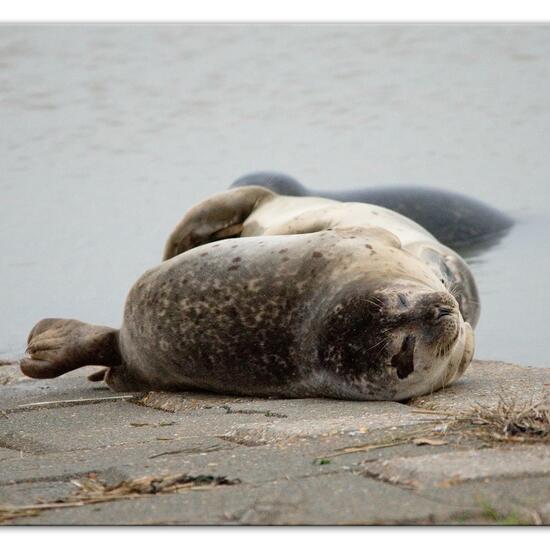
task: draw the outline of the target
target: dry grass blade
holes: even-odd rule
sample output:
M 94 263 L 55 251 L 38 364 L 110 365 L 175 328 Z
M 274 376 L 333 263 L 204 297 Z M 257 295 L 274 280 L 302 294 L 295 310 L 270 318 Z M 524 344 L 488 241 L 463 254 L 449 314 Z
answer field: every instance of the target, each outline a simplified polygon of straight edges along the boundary
M 136 394 L 125 394 L 123 395 L 88 398 L 71 399 L 50 401 L 36 402 L 18 405 L 17 408 L 31 408 L 50 407 L 54 405 L 67 405 L 90 404 L 106 401 L 113 401 L 133 399 L 137 398 Z
M 521 404 L 501 398 L 495 408 L 487 409 L 477 406 L 465 420 L 469 420 L 471 424 L 476 425 L 487 435 L 497 440 L 522 441 L 538 441 L 550 439 L 550 406 L 541 403 L 535 404 L 531 403 Z
M 456 416 L 455 413 L 454 413 L 443 411 L 418 408 L 414 408 L 409 411 L 416 414 L 422 414 L 440 416 Z
M 550 440 L 550 403 L 519 403 L 500 394 L 497 404 L 491 408 L 477 405 L 467 412 L 463 413 L 448 411 L 430 411 L 422 409 L 412 409 L 412 413 L 440 415 L 447 418 L 448 424 L 448 431 L 454 433 L 470 433 L 486 441 L 509 443 L 529 443 L 542 442 Z
M 367 444 L 354 447 L 350 447 L 344 448 L 332 453 L 324 455 L 315 459 L 329 458 L 333 457 L 352 453 L 368 451 L 383 448 L 396 446 L 401 445 L 406 441 L 403 440 L 394 441 L 394 442 L 379 444 Z
M 501 396 L 496 406 L 488 409 L 478 405 L 470 412 L 462 415 L 454 412 L 446 411 L 432 411 L 421 409 L 415 409 L 411 411 L 421 414 L 431 414 L 443 417 L 446 422 L 443 433 L 434 426 L 427 427 L 411 433 L 400 439 L 378 444 L 368 444 L 338 449 L 331 453 L 319 457 L 315 460 L 326 459 L 347 454 L 367 451 L 411 443 L 418 445 L 441 446 L 446 445 L 450 442 L 441 438 L 432 438 L 437 431 L 439 436 L 449 433 L 462 433 L 471 430 L 472 434 L 482 439 L 507 443 L 532 443 L 550 440 L 550 406 L 542 404 L 518 404 Z M 439 419 L 431 418 L 432 422 Z

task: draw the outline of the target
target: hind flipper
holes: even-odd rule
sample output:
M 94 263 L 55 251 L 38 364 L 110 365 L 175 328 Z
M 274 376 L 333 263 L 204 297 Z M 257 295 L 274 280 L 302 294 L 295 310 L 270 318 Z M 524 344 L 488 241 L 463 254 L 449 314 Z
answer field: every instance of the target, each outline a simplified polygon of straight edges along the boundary
M 31 331 L 28 338 L 27 357 L 21 360 L 20 366 L 23 373 L 31 378 L 53 378 L 86 365 L 96 365 L 115 366 L 121 364 L 121 359 L 118 346 L 117 330 L 108 327 L 92 325 L 71 319 L 42 319 Z

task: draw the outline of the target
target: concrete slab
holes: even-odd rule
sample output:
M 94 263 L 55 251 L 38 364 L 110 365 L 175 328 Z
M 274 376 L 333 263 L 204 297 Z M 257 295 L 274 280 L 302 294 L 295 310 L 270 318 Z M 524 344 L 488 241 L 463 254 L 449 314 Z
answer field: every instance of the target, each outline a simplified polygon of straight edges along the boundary
M 38 517 L 18 519 L 13 523 L 34 524 L 159 524 L 245 524 L 249 525 L 306 524 L 368 524 L 422 519 L 429 520 L 449 508 L 399 488 L 367 479 L 349 473 L 319 475 L 291 481 L 275 481 L 259 486 L 242 485 L 184 492 L 172 495 L 157 495 L 144 498 L 45 512 Z
M 10 372 L 10 382 L 0 386 L 0 411 L 15 409 L 31 403 L 63 400 L 94 399 L 121 395 L 110 391 L 105 384 L 92 383 L 87 380 L 86 376 L 96 371 L 98 367 L 86 367 L 55 379 L 38 380 L 28 378 L 21 374 L 19 367 L 7 367 Z M 4 375 L 6 368 L 0 366 L 0 375 Z
M 491 407 L 495 406 L 501 398 L 520 404 L 546 402 L 550 399 L 550 368 L 525 367 L 502 362 L 474 361 L 460 380 L 453 385 L 430 395 L 416 398 L 408 402 L 410 406 L 461 413 L 470 411 L 474 406 Z
M 16 458 L 17 459 L 21 457 L 21 451 L 8 448 L 4 447 L 5 448 L 0 448 L 0 462 L 1 462 L 6 459 L 12 458 Z
M 20 372 L 19 366 L 17 362 L 11 363 L 5 363 L 2 361 L 0 361 L 0 386 L 6 385 L 19 382 L 27 378 Z
M 550 489 L 550 476 L 535 475 L 531 477 L 489 479 L 468 481 L 444 487 L 433 486 L 424 488 L 416 492 L 436 502 L 441 502 L 456 507 L 456 511 L 448 516 L 449 523 L 476 524 L 496 523 L 501 524 L 535 524 L 550 523 L 549 511 L 545 507 L 549 501 Z
M 364 433 L 373 429 L 397 428 L 434 420 L 433 416 L 424 415 L 411 411 L 411 407 L 395 402 L 350 401 L 323 399 L 292 399 L 284 400 L 248 399 L 206 394 L 204 401 L 192 394 L 171 394 L 150 392 L 142 402 L 147 406 L 161 409 L 186 413 L 199 410 L 223 411 L 227 414 L 235 415 L 233 428 L 223 435 L 228 439 L 245 445 L 257 445 L 305 437 L 318 437 L 349 432 Z M 244 423 L 240 420 L 247 416 L 251 417 L 252 421 Z
M 15 485 L 0 486 L 0 507 L 4 506 L 25 505 L 30 503 L 51 502 L 65 497 L 76 490 L 76 486 L 69 481 L 59 481 L 55 482 L 37 482 L 23 483 Z
M 354 415 L 347 411 L 345 404 L 341 408 L 341 415 L 330 418 L 313 418 L 296 415 L 293 419 L 289 413 L 289 418 L 284 420 L 275 420 L 269 423 L 264 422 L 237 425 L 225 434 L 228 439 L 246 445 L 253 445 L 271 442 L 290 440 L 307 437 L 323 437 L 343 433 L 363 433 L 373 430 L 397 430 L 402 427 L 418 425 L 421 421 L 434 421 L 433 416 L 413 414 L 404 406 L 397 403 L 382 403 L 366 402 L 361 404 L 361 412 Z M 321 402 L 317 407 L 320 413 L 324 408 Z
M 151 458 L 169 450 L 159 442 L 140 443 L 116 445 L 100 449 L 95 448 L 70 452 L 62 452 L 39 455 L 24 453 L 21 457 L 3 461 L 0 470 L 0 486 L 42 480 L 68 480 L 86 475 L 90 472 L 102 472 L 114 468 L 121 470 L 126 477 L 145 476 L 149 471 L 164 470 L 165 457 L 173 458 L 175 463 L 182 462 L 187 455 L 207 456 L 215 450 L 227 450 L 232 448 L 233 444 L 215 438 L 201 437 L 193 437 L 173 444 L 178 454 L 161 456 L 157 458 Z M 183 469 L 177 464 L 175 469 L 179 472 Z
M 333 440 L 329 443 L 313 445 L 308 443 L 303 445 L 244 447 L 222 439 L 203 436 L 197 436 L 177 440 L 127 444 L 105 448 L 43 454 L 38 461 L 36 455 L 26 454 L 4 461 L 0 474 L 0 485 L 43 479 L 68 479 L 84 475 L 89 472 L 102 472 L 115 468 L 127 477 L 136 477 L 166 472 L 226 476 L 253 483 L 264 482 L 347 468 L 356 463 L 354 457 L 348 460 L 344 458 L 321 465 L 314 463 L 315 459 L 332 450 L 346 445 L 347 441 L 338 442 Z
M 124 401 L 108 401 L 71 407 L 50 408 L 13 413 L 0 418 L 0 445 L 25 451 L 38 453 L 100 448 L 155 440 L 159 438 L 172 438 L 196 436 L 223 435 L 235 426 L 235 418 L 222 412 L 200 416 L 174 417 L 174 414 L 138 406 Z M 238 423 L 253 423 L 255 418 L 243 414 Z
M 492 479 L 502 477 L 514 478 L 550 474 L 550 445 L 524 445 L 517 447 L 505 446 L 497 448 L 446 452 L 415 457 L 397 457 L 365 464 L 365 474 L 396 484 L 413 487 L 420 487 L 427 484 L 447 487 L 466 481 Z

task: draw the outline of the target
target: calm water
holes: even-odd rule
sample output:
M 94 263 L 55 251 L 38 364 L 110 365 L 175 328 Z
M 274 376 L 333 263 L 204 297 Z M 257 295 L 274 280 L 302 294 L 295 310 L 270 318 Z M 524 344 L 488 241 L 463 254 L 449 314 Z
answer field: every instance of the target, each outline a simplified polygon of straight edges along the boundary
M 549 367 L 547 311 L 550 305 L 550 152 L 550 26 L 302 26 L 0 26 L 0 356 L 14 356 L 24 351 L 26 334 L 38 319 L 49 316 L 72 317 L 96 323 L 119 325 L 126 292 L 139 274 L 159 261 L 166 236 L 188 207 L 210 194 L 225 189 L 236 177 L 256 169 L 274 169 L 291 173 L 312 187 L 327 188 L 387 183 L 422 184 L 464 192 L 514 215 L 520 222 L 498 246 L 471 259 L 482 297 L 482 316 L 477 332 L 477 356 Z

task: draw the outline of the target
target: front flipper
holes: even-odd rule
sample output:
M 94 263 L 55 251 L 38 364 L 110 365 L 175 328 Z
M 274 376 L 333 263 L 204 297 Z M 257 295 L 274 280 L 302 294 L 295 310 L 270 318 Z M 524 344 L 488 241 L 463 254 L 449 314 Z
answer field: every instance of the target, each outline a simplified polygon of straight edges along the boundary
M 71 319 L 44 319 L 35 325 L 28 337 L 27 357 L 21 360 L 20 366 L 23 373 L 31 378 L 53 378 L 81 367 L 89 365 L 99 365 L 113 367 L 121 364 L 121 360 L 117 338 L 118 331 L 108 327 L 92 325 Z
M 170 235 L 164 249 L 163 260 L 167 260 L 192 248 L 211 242 L 222 239 L 239 236 L 242 231 L 243 223 L 262 200 L 276 196 L 273 192 L 261 187 L 250 186 L 231 190 L 212 196 L 191 208 Z

